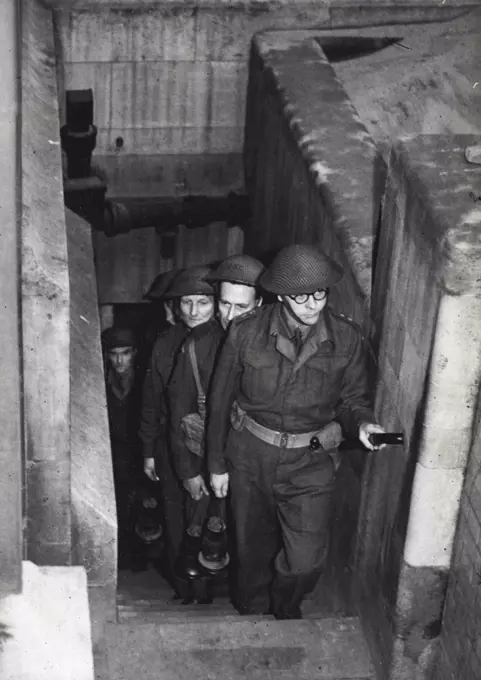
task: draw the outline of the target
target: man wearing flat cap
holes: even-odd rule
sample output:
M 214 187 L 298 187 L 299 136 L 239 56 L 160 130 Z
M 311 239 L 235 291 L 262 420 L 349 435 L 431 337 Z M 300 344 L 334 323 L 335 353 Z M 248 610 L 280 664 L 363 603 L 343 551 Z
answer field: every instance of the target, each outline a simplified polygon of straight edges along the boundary
M 367 448 L 373 448 L 368 439 L 370 433 L 384 431 L 375 422 L 367 389 L 363 340 L 356 324 L 333 312 L 327 305 L 329 289 L 341 279 L 343 269 L 314 246 L 295 244 L 281 250 L 260 280 L 261 287 L 278 296 L 278 302 L 260 308 L 232 322 L 215 369 L 208 402 L 207 457 L 211 486 L 217 497 L 225 497 L 230 489 L 237 548 L 237 607 L 241 614 L 261 614 L 270 611 L 279 619 L 300 618 L 302 598 L 314 588 L 327 557 L 329 529 L 341 432 L 360 439 Z
M 141 387 L 136 369 L 136 336 L 130 328 L 114 326 L 103 331 L 102 340 L 106 361 L 106 392 L 117 508 L 118 528 L 118 563 L 120 569 L 133 567 L 137 557 L 134 548 L 133 496 L 137 485 L 141 479 L 141 446 L 137 433 L 139 421 L 139 408 Z

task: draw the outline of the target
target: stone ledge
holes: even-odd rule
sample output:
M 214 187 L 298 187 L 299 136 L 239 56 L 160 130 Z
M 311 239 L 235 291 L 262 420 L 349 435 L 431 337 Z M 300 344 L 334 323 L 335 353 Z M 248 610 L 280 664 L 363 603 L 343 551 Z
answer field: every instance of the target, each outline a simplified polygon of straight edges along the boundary
M 392 151 L 391 162 L 397 173 L 404 177 L 409 190 L 422 199 L 433 219 L 431 223 L 437 226 L 436 233 L 422 233 L 437 251 L 437 275 L 442 287 L 448 292 L 456 295 L 481 292 L 481 241 L 479 237 L 481 225 L 481 209 L 475 195 L 479 186 L 479 166 L 466 161 L 464 151 L 467 146 L 480 142 L 480 138 L 472 135 L 426 135 L 413 138 L 407 136 Z
M 304 40 L 302 35 L 290 37 L 289 33 L 272 31 L 256 35 L 254 45 L 263 63 L 264 87 L 271 93 L 288 124 L 296 144 L 304 160 L 310 181 L 314 183 L 322 201 L 333 218 L 333 227 L 345 251 L 358 285 L 367 300 L 371 294 L 372 250 L 383 184 L 377 175 L 383 172 L 384 164 L 376 147 L 351 103 L 343 87 L 316 41 L 310 39 Z
M 161 3 L 155 0 L 46 0 L 47 6 L 57 9 L 122 9 L 135 11 L 139 9 L 146 9 L 150 7 L 167 6 L 196 7 L 202 8 L 209 7 L 241 8 L 246 11 L 253 10 L 259 13 L 284 6 L 294 5 L 299 6 L 314 6 L 320 9 L 344 7 L 352 9 L 353 5 L 352 0 L 292 0 L 182 0 L 163 0 Z M 367 8 L 374 8 L 380 10 L 388 8 L 402 9 L 409 8 L 418 8 L 419 0 L 363 0 L 356 6 L 356 10 Z M 480 4 L 471 0 L 443 0 L 443 8 L 439 8 L 440 0 L 423 0 L 423 7 L 441 9 L 459 8 L 463 9 L 477 8 Z

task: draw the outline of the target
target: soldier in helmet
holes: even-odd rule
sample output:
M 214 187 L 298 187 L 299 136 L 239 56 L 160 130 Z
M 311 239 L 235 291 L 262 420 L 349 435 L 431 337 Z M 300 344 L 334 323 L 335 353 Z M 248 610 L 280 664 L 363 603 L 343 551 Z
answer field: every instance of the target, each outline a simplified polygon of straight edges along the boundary
M 329 289 L 341 279 L 343 269 L 314 246 L 297 244 L 283 248 L 260 279 L 261 287 L 277 296 L 278 301 L 233 321 L 219 356 L 211 385 L 207 426 L 207 456 L 211 487 L 217 497 L 225 497 L 230 488 L 237 547 L 237 607 L 241 614 L 260 614 L 270 611 L 278 618 L 301 618 L 301 601 L 315 586 L 326 559 L 333 494 L 335 489 L 336 455 L 342 432 L 358 438 L 367 448 L 374 449 L 368 438 L 371 433 L 384 431 L 375 422 L 367 389 L 363 342 L 358 326 L 327 307 Z
M 223 261 L 206 276 L 206 281 L 214 286 L 217 300 L 217 313 L 220 324 L 205 324 L 194 329 L 184 344 L 177 360 L 168 389 L 170 409 L 170 438 L 175 468 L 188 495 L 187 509 L 190 516 L 187 528 L 188 535 L 183 556 L 182 570 L 192 578 L 196 576 L 198 555 L 202 529 L 208 511 L 209 493 L 205 464 L 202 457 L 193 453 L 186 444 L 182 423 L 185 416 L 196 411 L 198 394 L 188 344 L 193 343 L 199 371 L 199 376 L 204 394 L 208 391 L 211 377 L 219 347 L 225 336 L 225 331 L 232 319 L 250 311 L 262 303 L 258 288 L 259 278 L 265 267 L 257 260 L 247 255 L 233 255 Z
M 139 435 L 143 444 L 144 464 L 144 472 L 150 480 L 160 482 L 161 494 L 164 508 L 165 524 L 165 541 L 167 549 L 169 571 L 178 596 L 185 598 L 187 591 L 183 582 L 175 577 L 175 564 L 184 531 L 183 508 L 183 493 L 174 471 L 170 447 L 168 443 L 168 419 L 167 386 L 180 349 L 183 343 L 193 329 L 212 320 L 214 315 L 214 292 L 212 286 L 203 280 L 210 271 L 208 266 L 195 266 L 178 272 L 167 290 L 168 298 L 174 300 L 174 314 L 179 318 L 179 322 L 172 326 L 157 338 L 154 345 L 149 369 L 144 382 Z
M 171 325 L 175 325 L 176 321 L 173 309 L 173 300 L 169 295 L 168 290 L 175 277 L 182 271 L 174 268 L 166 272 L 161 273 L 155 278 L 146 294 L 144 295 L 144 299 L 149 300 L 157 307 L 159 303 L 162 303 L 166 322 Z

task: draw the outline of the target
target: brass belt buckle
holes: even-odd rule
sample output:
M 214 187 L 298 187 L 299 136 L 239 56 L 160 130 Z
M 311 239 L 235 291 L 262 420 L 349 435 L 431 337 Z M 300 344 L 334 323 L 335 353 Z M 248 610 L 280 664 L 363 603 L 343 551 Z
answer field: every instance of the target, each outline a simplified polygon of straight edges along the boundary
M 288 434 L 284 433 L 281 436 L 280 441 L 280 445 L 283 449 L 284 448 L 287 446 L 288 440 Z

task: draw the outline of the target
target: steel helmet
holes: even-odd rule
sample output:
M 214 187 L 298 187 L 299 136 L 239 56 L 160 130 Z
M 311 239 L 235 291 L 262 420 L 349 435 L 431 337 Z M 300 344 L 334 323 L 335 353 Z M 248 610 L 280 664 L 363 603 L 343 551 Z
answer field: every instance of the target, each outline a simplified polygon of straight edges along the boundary
M 181 270 L 173 280 L 166 292 L 169 298 L 175 298 L 190 295 L 214 295 L 214 288 L 204 279 L 211 271 L 209 266 L 202 265 L 200 266 L 194 266 L 187 269 Z
M 302 244 L 293 244 L 283 248 L 276 256 L 271 265 L 260 278 L 260 284 L 267 291 L 279 295 L 294 295 L 311 293 L 319 289 L 325 289 L 339 282 L 343 275 L 343 269 L 335 262 L 316 247 L 312 245 Z
M 228 282 L 250 286 L 254 287 L 258 285 L 259 279 L 265 268 L 261 262 L 251 256 L 243 254 L 237 254 L 229 257 L 221 262 L 206 278 L 206 280 L 213 283 Z
M 146 294 L 142 297 L 149 300 L 165 300 L 169 299 L 169 295 L 167 291 L 174 278 L 180 273 L 181 269 L 172 269 L 162 273 L 155 278 Z

